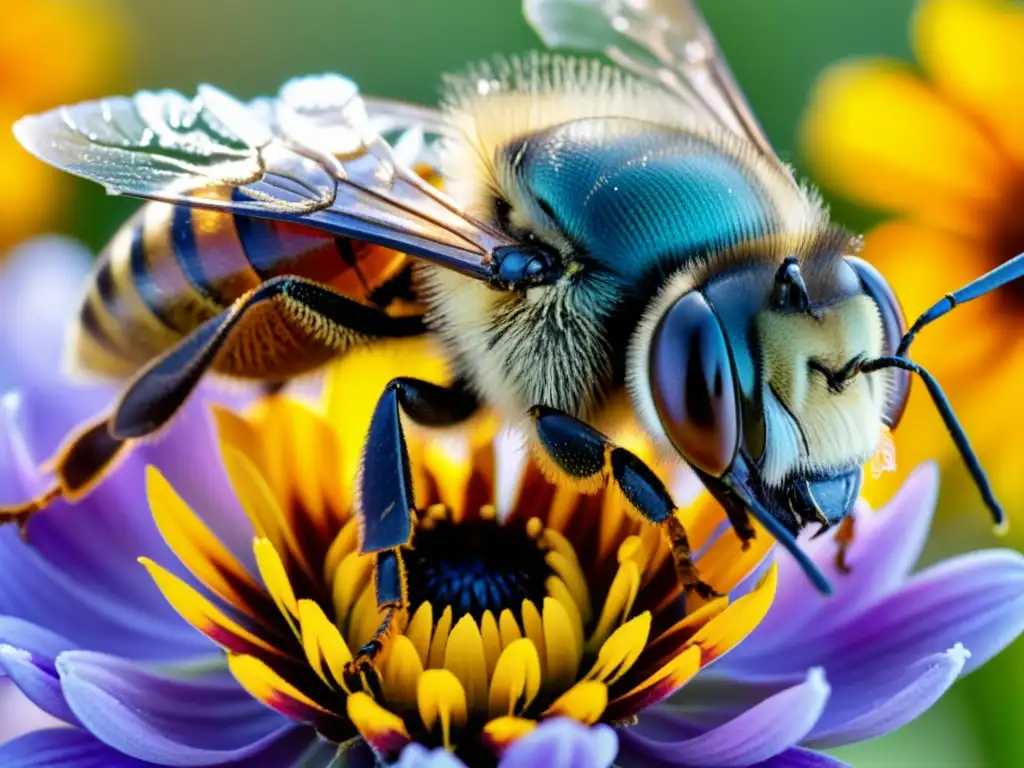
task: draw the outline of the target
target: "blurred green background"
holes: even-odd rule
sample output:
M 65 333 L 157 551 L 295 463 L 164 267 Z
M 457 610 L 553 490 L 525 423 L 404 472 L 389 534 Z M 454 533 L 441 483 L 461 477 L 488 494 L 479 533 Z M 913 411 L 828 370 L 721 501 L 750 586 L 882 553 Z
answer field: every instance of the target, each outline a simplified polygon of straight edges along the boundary
M 351 75 L 368 93 L 431 103 L 438 93 L 439 74 L 495 53 L 521 52 L 540 46 L 521 16 L 518 0 L 232 0 L 102 0 L 70 0 L 78 14 L 91 12 L 115 30 L 118 51 L 109 70 L 72 94 L 77 99 L 114 91 L 169 87 L 191 92 L 196 84 L 207 80 L 243 98 L 274 92 L 283 80 L 300 73 L 334 70 Z M 702 5 L 741 84 L 783 159 L 801 165 L 796 146 L 796 126 L 815 76 L 831 62 L 853 55 L 889 55 L 910 60 L 907 30 L 914 0 L 775 0 L 771 3 L 746 0 L 706 0 Z M 1019 645 L 964 683 L 929 713 L 899 733 L 878 741 L 836 751 L 836 755 L 860 768 L 888 766 L 1024 766 L 1019 710 L 1014 710 L 1024 679 L 1024 649 Z M 105 196 L 98 187 L 61 178 L 63 194 L 46 212 L 45 229 L 72 234 L 98 250 L 136 204 Z M 874 222 L 871 214 L 832 200 L 838 219 L 860 229 Z M 7 111 L 18 110 L 17 70 L 0 67 L 8 93 L 0 103 Z M 958 549 L 952 527 L 938 527 L 928 557 Z M 72 46 L 64 55 L 112 55 L 109 49 L 88 53 Z M 35 103 L 27 92 L 24 103 L 34 109 L 54 105 Z M 8 189 L 22 182 L 9 177 L 3 180 Z M 54 38 L 51 46 L 64 51 L 62 40 Z M 43 61 L 47 50 L 35 53 Z M 12 173 L 0 164 L 0 174 Z

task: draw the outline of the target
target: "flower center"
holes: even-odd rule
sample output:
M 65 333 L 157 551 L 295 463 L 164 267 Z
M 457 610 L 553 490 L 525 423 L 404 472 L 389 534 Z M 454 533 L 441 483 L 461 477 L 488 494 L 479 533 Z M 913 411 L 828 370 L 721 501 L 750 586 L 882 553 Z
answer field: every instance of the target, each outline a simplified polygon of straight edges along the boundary
M 434 520 L 428 527 L 420 526 L 416 534 L 414 547 L 405 553 L 411 615 L 425 601 L 437 606 L 451 605 L 455 621 L 467 614 L 479 621 L 488 609 L 497 617 L 506 608 L 518 617 L 524 599 L 540 605 L 545 597 L 545 583 L 553 573 L 545 560 L 545 552 L 524 530 L 505 528 L 492 518 L 457 524 L 448 519 Z

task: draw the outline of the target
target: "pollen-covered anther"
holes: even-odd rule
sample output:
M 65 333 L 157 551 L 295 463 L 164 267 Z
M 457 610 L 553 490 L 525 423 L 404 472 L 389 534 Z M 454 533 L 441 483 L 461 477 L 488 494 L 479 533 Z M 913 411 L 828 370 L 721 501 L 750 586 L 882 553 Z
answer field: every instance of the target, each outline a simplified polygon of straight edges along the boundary
M 375 600 L 373 555 L 359 552 L 359 525 L 350 502 L 355 496 L 341 457 L 359 454 L 336 445 L 334 429 L 316 411 L 276 397 L 244 419 L 221 412 L 218 422 L 227 471 L 254 529 L 255 574 L 211 533 L 156 471 L 149 474 L 150 502 L 165 539 L 204 588 L 198 590 L 155 564 L 146 563 L 159 588 L 184 617 L 230 652 L 230 669 L 251 694 L 292 719 L 312 724 L 324 737 L 340 744 L 360 736 L 388 763 L 411 741 L 452 750 L 469 764 L 494 764 L 506 748 L 546 718 L 569 717 L 586 724 L 624 721 L 675 691 L 703 666 L 732 647 L 758 623 L 770 604 L 775 585 L 774 570 L 751 593 L 730 604 L 725 598 L 706 605 L 682 596 L 662 532 L 632 517 L 624 500 L 609 491 L 590 496 L 554 482 L 531 460 L 523 468 L 509 510 L 499 512 L 495 499 L 496 452 L 489 442 L 462 460 L 412 442 L 409 452 L 418 495 L 411 542 L 401 550 L 408 604 L 399 611 L 373 665 L 351 673 L 352 658 L 379 628 L 383 614 Z M 768 549 L 745 553 L 731 533 L 713 539 L 725 518 L 715 505 L 703 504 L 682 510 L 679 519 L 689 526 L 700 569 L 722 593 L 737 587 Z

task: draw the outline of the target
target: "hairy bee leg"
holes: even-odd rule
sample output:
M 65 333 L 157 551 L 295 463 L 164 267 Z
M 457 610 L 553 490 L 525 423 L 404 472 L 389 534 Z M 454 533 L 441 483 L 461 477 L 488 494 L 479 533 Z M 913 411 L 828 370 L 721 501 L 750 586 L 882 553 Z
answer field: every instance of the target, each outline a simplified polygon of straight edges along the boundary
M 835 557 L 835 566 L 840 573 L 849 574 L 852 570 L 847 560 L 848 551 L 855 539 L 856 520 L 852 512 L 842 519 L 836 534 L 835 539 L 837 545 L 837 549 Z
M 374 580 L 377 605 L 385 614 L 371 639 L 359 649 L 349 666 L 350 673 L 363 673 L 370 670 L 378 654 L 383 650 L 386 640 L 390 637 L 395 617 L 397 613 L 406 609 L 408 605 L 405 569 L 399 548 L 377 553 L 375 559 Z
M 692 558 L 692 553 L 684 527 L 675 514 L 676 508 L 669 492 L 653 470 L 633 453 L 615 445 L 604 435 L 578 419 L 546 406 L 536 406 L 531 409 L 539 442 L 547 457 L 562 471 L 585 486 L 599 480 L 598 488 L 612 480 L 632 507 L 651 524 L 662 528 L 668 540 L 678 578 L 684 590 L 708 599 L 718 596 L 718 592 L 701 579 Z
M 56 477 L 54 484 L 36 497 L 20 505 L 0 507 L 0 524 L 17 523 L 23 538 L 27 538 L 27 526 L 32 517 L 59 499 L 75 500 L 81 497 L 100 481 L 112 468 L 116 460 L 126 446 L 126 442 L 112 437 L 108 418 L 104 416 L 85 424 L 71 435 L 52 460 L 48 462 Z
M 402 413 L 422 426 L 439 427 L 453 425 L 468 419 L 478 408 L 477 398 L 459 381 L 447 387 L 412 378 L 401 377 L 389 382 L 375 407 L 364 449 L 359 485 L 359 507 L 362 525 L 361 552 L 376 555 L 375 581 L 377 606 L 385 612 L 385 617 L 373 638 L 361 648 L 351 663 L 350 670 L 366 670 L 382 649 L 396 613 L 407 608 L 406 580 L 400 550 L 410 544 L 415 506 L 408 452 L 401 421 Z
M 347 298 L 315 282 L 292 276 L 273 278 L 237 300 L 233 306 L 208 321 L 172 349 L 145 368 L 128 387 L 117 407 L 112 420 L 114 436 L 124 439 L 140 437 L 153 433 L 170 419 L 196 387 L 203 375 L 212 365 L 233 331 L 253 309 L 267 302 L 274 302 L 276 309 L 302 326 L 322 336 L 323 340 L 342 351 L 358 341 L 378 337 L 394 337 L 414 335 L 423 332 L 422 319 L 418 317 L 393 317 L 382 311 Z

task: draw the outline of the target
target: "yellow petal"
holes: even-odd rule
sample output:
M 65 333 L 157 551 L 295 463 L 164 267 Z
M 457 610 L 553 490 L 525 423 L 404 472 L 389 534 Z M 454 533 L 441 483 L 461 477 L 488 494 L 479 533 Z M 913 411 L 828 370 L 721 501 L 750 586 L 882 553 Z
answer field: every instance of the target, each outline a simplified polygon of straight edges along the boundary
M 426 665 L 428 661 L 433 625 L 433 616 L 432 605 L 428 602 L 423 602 L 416 610 L 406 630 L 405 634 L 413 645 L 416 650 L 422 665 Z
M 469 709 L 473 712 L 483 712 L 487 707 L 488 687 L 487 669 L 483 643 L 478 626 L 472 616 L 467 614 L 460 619 L 450 633 L 444 656 L 444 668 L 453 673 L 460 681 L 465 692 Z
M 368 588 L 359 596 L 351 613 L 347 631 L 344 636 L 350 648 L 358 649 L 371 640 L 382 623 L 384 616 L 384 611 L 378 607 L 374 588 Z M 381 653 L 386 656 L 388 643 Z
M 537 649 L 541 661 L 542 675 L 547 675 L 546 663 L 547 655 L 542 617 L 532 601 L 523 600 L 521 608 L 524 636 L 529 639 Z
M 331 687 L 340 687 L 347 690 L 345 679 L 345 668 L 353 657 L 336 626 L 329 621 L 320 606 L 312 600 L 304 599 L 297 602 L 299 623 L 302 641 L 307 660 L 318 676 Z
M 707 665 L 733 648 L 755 628 L 765 616 L 774 598 L 777 585 L 777 565 L 773 564 L 756 588 L 731 604 L 718 617 L 707 623 L 688 643 L 702 648 L 702 667 Z
M 775 543 L 774 539 L 756 522 L 752 523 L 757 534 L 744 550 L 744 544 L 734 530 L 730 529 L 723 533 L 696 563 L 698 571 L 703 579 L 717 591 L 722 594 L 728 594 L 761 563 L 771 550 Z M 693 604 L 688 600 L 687 607 L 696 607 L 703 602 L 693 594 Z
M 345 557 L 357 551 L 358 547 L 358 521 L 354 518 L 348 521 L 336 535 L 329 548 L 324 560 L 324 579 L 326 584 L 333 589 L 337 571 Z
M 608 698 L 607 685 L 594 681 L 581 681 L 556 700 L 544 713 L 544 717 L 553 717 L 562 716 L 574 719 L 586 725 L 592 725 L 600 719 L 607 705 Z
M 420 716 L 427 730 L 432 731 L 437 723 L 441 724 L 443 743 L 448 750 L 452 748 L 451 731 L 464 727 L 468 717 L 466 697 L 460 681 L 450 671 L 443 669 L 428 669 L 421 675 L 417 691 L 417 699 Z
M 585 643 L 583 621 L 580 610 L 563 580 L 555 576 L 550 576 L 545 583 L 545 588 L 549 596 L 559 602 L 568 614 L 570 625 L 573 631 L 576 648 L 582 651 Z
M 499 657 L 502 651 L 502 644 L 497 622 L 491 610 L 486 610 L 482 616 L 480 627 L 481 635 L 484 647 L 488 680 L 492 676 Z
M 147 558 L 140 558 L 140 563 L 145 567 L 165 598 L 180 615 L 197 629 L 223 647 L 233 652 L 247 654 L 260 651 L 275 655 L 281 654 L 274 646 L 228 617 L 211 602 L 177 577 Z
M 564 582 L 580 611 L 582 621 L 588 625 L 592 617 L 591 601 L 586 579 L 574 548 L 562 534 L 549 528 L 544 531 L 542 543 L 551 549 L 545 556 L 545 562 L 560 579 Z
M 362 692 L 357 692 L 346 698 L 346 708 L 348 717 L 368 744 L 386 760 L 392 760 L 398 756 L 404 746 L 411 740 L 405 725 L 401 718 L 377 704 L 370 696 Z
M 146 471 L 146 486 L 149 503 L 156 524 L 163 538 L 182 563 L 210 590 L 228 603 L 237 607 L 251 605 L 249 597 L 262 591 L 249 573 L 193 512 L 156 468 L 149 465 Z
M 978 215 L 989 209 L 1002 197 L 1010 169 L 1001 155 L 969 117 L 944 100 L 909 70 L 886 61 L 865 61 L 835 66 L 819 80 L 803 125 L 802 144 L 820 182 L 862 203 L 920 217 L 924 221 L 962 233 L 978 232 Z
M 611 633 L 630 613 L 640 585 L 640 574 L 636 563 L 628 560 L 619 566 L 603 605 L 598 622 L 587 643 L 588 651 L 593 652 L 608 638 Z
M 334 577 L 332 599 L 337 620 L 342 627 L 348 624 L 356 602 L 368 589 L 372 590 L 371 576 L 373 567 L 373 558 L 356 551 L 352 551 L 341 560 Z
M 529 639 L 521 638 L 510 643 L 501 653 L 491 680 L 488 705 L 489 716 L 495 717 L 520 713 L 530 706 L 540 689 L 541 677 L 540 659 L 536 648 Z
M 417 694 L 419 680 L 424 670 L 420 656 L 416 648 L 406 635 L 396 635 L 393 640 L 384 670 L 383 681 L 385 697 L 390 704 L 401 711 L 412 711 L 417 705 Z
M 519 717 L 503 716 L 490 721 L 483 727 L 483 739 L 497 755 L 501 755 L 509 746 L 525 736 L 537 727 L 536 721 Z
M 1020 128 L 1024 123 L 1024 69 L 1021 65 L 1021 53 L 1024 49 L 1024 11 L 1019 4 L 1005 0 L 928 0 L 919 4 L 913 27 L 913 41 L 917 56 L 933 81 L 954 101 L 962 105 L 991 129 L 1005 148 L 1020 162 L 1024 162 L 1024 137 Z
M 699 648 L 691 647 L 668 662 L 655 673 L 626 693 L 614 699 L 607 707 L 607 719 L 614 721 L 629 718 L 644 709 L 665 699 L 694 677 L 701 668 L 701 654 Z
M 595 680 L 611 684 L 615 682 L 633 666 L 646 646 L 652 623 L 652 615 L 645 611 L 617 629 L 600 647 L 594 664 L 585 679 Z
M 545 686 L 550 690 L 558 691 L 566 689 L 575 681 L 582 655 L 582 644 L 577 644 L 577 633 L 567 611 L 559 601 L 548 596 L 543 602 L 543 613 L 542 617 L 546 658 Z
M 216 404 L 212 406 L 218 439 L 222 453 L 228 448 L 245 456 L 248 460 L 257 470 L 262 471 L 265 460 L 263 449 L 264 445 L 256 428 L 251 421 L 228 408 Z
M 266 539 L 257 539 L 254 543 L 254 553 L 258 569 L 265 586 L 283 616 L 292 627 L 296 631 L 294 619 L 297 615 L 298 611 L 297 601 L 291 584 L 281 559 L 271 543 Z
M 227 659 L 229 669 L 240 685 L 256 699 L 295 720 L 311 722 L 317 715 L 329 712 L 281 677 L 265 663 L 254 657 L 243 655 L 229 654 Z
M 436 669 L 443 667 L 445 649 L 447 644 L 452 625 L 453 617 L 452 606 L 446 605 L 434 629 L 434 634 L 430 646 L 427 667 Z
M 499 630 L 503 649 L 506 648 L 514 641 L 523 637 L 518 623 L 509 609 L 504 609 L 499 616 Z

